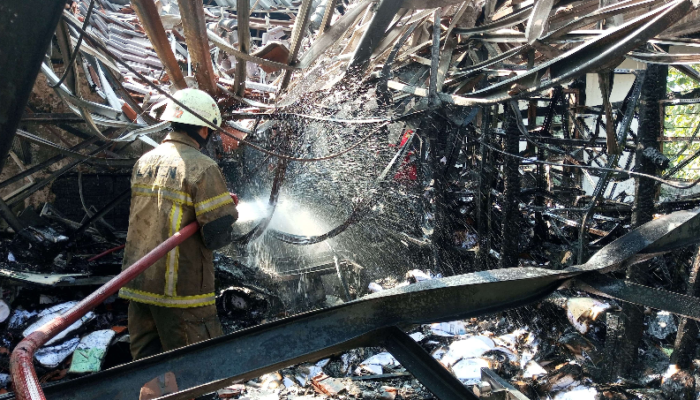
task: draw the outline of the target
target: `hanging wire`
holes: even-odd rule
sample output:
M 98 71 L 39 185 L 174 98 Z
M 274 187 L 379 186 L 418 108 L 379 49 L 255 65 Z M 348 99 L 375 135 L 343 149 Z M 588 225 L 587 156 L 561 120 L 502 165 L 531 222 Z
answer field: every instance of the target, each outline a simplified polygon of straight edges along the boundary
M 500 154 L 522 160 L 530 161 L 528 164 L 542 164 L 560 167 L 597 170 L 607 172 L 612 172 L 621 174 L 625 174 L 631 177 L 637 177 L 650 179 L 674 188 L 683 190 L 692 188 L 700 183 L 700 178 L 685 186 L 676 184 L 672 181 L 660 178 L 655 176 L 637 172 L 620 169 L 571 164 L 564 164 L 540 160 L 535 160 L 504 151 L 490 145 L 484 142 L 480 141 L 477 142 Z
M 63 73 L 61 77 L 56 84 L 53 85 L 49 84 L 49 87 L 56 88 L 60 86 L 64 81 L 67 77 L 71 70 L 71 68 L 75 61 L 79 52 L 80 47 L 82 43 L 84 36 L 86 33 L 85 29 L 89 26 L 89 21 L 93 11 L 95 3 L 95 0 L 91 0 L 83 25 L 82 30 L 80 34 L 73 52 L 69 61 L 66 65 Z

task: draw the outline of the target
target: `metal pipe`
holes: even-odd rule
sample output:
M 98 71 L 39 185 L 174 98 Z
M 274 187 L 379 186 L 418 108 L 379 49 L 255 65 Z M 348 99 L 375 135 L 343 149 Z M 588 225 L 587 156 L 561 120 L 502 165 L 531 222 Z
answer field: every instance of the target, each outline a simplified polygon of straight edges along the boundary
M 10 367 L 15 388 L 16 398 L 20 400 L 46 400 L 33 365 L 34 353 L 55 335 L 61 332 L 98 305 L 167 254 L 171 250 L 200 230 L 198 222 L 194 221 L 159 245 L 118 275 L 112 279 L 68 311 L 45 324 L 20 342 L 12 353 L 10 361 Z
M 156 6 L 152 0 L 133 0 L 131 3 L 159 58 L 162 62 L 166 72 L 177 89 L 181 89 L 188 88 L 172 50 Z
M 191 56 L 193 63 L 193 70 L 200 89 L 205 91 L 214 97 L 217 93 L 216 78 L 213 68 L 206 26 L 202 1 L 190 0 L 178 0 L 188 51 Z

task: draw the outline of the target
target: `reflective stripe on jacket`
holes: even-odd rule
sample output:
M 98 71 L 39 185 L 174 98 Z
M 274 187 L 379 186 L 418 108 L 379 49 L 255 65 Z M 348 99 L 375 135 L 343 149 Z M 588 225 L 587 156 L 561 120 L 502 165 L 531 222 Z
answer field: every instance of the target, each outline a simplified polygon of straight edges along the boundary
M 132 264 L 182 228 L 196 219 L 201 226 L 227 215 L 231 215 L 237 220 L 237 212 L 216 162 L 201 153 L 193 139 L 180 132 L 171 132 L 160 146 L 142 156 L 134 167 L 131 184 L 132 190 L 130 218 L 123 264 L 123 269 Z M 200 234 L 196 234 L 186 240 L 120 290 L 119 297 L 138 302 L 167 307 L 196 307 L 210 305 L 215 303 L 212 251 L 206 248 Z

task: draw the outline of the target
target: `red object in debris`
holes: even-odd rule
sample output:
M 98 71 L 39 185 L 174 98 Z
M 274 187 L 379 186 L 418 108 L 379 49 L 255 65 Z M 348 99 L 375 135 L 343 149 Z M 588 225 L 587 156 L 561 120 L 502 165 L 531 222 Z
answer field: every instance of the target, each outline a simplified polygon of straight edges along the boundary
M 320 393 L 329 395 L 333 396 L 338 394 L 345 389 L 344 385 L 342 382 L 328 376 L 324 372 L 311 379 L 311 383 L 315 390 Z
M 413 133 L 413 131 L 411 130 L 407 130 L 404 134 L 400 143 L 399 147 L 400 147 L 404 146 Z
M 125 248 L 125 244 L 120 246 L 116 247 L 105 251 L 94 256 L 89 259 L 88 258 L 88 262 L 91 262 L 103 257 L 111 253 L 122 249 Z
M 409 152 L 407 156 L 404 159 L 402 163 L 394 177 L 395 180 L 402 181 L 417 181 L 417 167 L 413 159 L 413 152 Z
M 396 174 L 394 175 L 394 179 L 400 181 L 417 181 L 417 167 L 413 159 L 414 152 L 410 151 L 404 159 Z M 398 147 L 403 147 L 411 137 L 414 131 L 410 130 L 406 130 L 403 135 L 400 143 Z M 394 145 L 390 145 L 391 147 L 395 147 Z
M 127 330 L 127 327 L 125 326 L 112 326 L 114 327 L 110 328 L 118 334 L 120 334 Z
M 133 122 L 136 122 L 137 120 L 138 115 L 134 109 L 132 108 L 126 103 L 125 102 L 122 106 L 122 110 L 126 117 Z
M 239 146 L 239 141 L 225 134 L 220 134 L 222 144 L 224 152 L 230 152 L 236 150 Z M 247 134 L 238 130 L 228 127 L 221 127 L 221 129 L 232 135 L 237 138 L 241 139 L 245 139 Z

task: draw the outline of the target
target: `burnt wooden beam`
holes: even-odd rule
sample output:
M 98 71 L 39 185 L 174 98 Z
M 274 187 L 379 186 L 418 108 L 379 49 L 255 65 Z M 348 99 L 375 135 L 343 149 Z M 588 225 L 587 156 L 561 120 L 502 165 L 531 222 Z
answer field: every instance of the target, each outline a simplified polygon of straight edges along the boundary
M 502 242 L 500 263 L 498 268 L 508 268 L 517 267 L 519 263 L 519 241 L 521 233 L 519 205 L 518 196 L 520 193 L 520 183 L 519 160 L 514 157 L 505 157 L 503 170 L 504 176 L 504 184 L 503 201 L 501 205 L 502 213 Z M 520 132 L 517 119 L 520 118 L 508 104 L 504 104 L 505 116 L 505 125 L 506 136 L 504 142 L 503 149 L 506 153 L 513 154 L 518 154 L 519 150 L 519 136 Z

